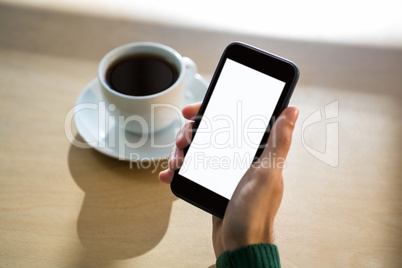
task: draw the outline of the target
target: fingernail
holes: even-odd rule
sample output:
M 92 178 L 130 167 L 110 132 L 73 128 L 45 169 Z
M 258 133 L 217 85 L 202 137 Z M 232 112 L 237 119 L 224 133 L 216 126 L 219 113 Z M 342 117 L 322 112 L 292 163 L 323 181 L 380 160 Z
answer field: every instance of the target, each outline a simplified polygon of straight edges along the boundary
M 296 108 L 294 108 L 292 109 L 286 113 L 286 118 L 294 124 L 296 123 L 299 113 L 299 110 Z

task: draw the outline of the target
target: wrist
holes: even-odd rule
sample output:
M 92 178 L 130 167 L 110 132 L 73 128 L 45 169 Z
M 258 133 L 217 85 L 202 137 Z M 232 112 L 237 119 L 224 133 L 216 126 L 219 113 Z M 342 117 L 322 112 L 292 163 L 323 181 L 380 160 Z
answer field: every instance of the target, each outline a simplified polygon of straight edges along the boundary
M 269 224 L 268 228 L 265 226 L 261 226 L 261 228 L 256 229 L 252 229 L 247 232 L 243 233 L 243 235 L 235 234 L 226 240 L 223 245 L 224 251 L 230 251 L 251 245 L 258 244 L 273 244 L 275 239 L 274 240 L 273 224 Z

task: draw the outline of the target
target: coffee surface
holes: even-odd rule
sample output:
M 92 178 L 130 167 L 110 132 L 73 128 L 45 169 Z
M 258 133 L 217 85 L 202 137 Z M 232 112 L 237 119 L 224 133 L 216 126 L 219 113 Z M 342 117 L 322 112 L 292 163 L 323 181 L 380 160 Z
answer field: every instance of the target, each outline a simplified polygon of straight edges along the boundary
M 111 88 L 123 94 L 134 96 L 144 96 L 158 93 L 170 87 L 178 79 L 178 71 L 176 67 L 164 59 L 153 55 L 143 54 L 145 55 L 134 55 L 119 60 L 110 66 L 106 74 L 107 81 Z

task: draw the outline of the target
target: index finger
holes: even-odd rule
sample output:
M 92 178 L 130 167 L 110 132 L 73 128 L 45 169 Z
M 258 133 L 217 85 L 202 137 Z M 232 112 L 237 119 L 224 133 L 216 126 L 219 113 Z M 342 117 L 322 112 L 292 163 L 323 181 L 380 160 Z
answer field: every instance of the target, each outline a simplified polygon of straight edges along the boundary
M 198 113 L 201 106 L 202 102 L 197 103 L 188 105 L 183 108 L 182 113 L 184 117 L 185 118 L 189 120 L 194 120 Z

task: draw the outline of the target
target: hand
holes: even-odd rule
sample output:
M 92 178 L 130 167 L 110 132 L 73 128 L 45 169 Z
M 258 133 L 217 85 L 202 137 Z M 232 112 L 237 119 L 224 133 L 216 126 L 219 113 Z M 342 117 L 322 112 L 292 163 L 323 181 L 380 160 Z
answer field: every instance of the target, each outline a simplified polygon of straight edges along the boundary
M 274 219 L 281 203 L 284 188 L 283 183 L 282 171 L 291 143 L 293 130 L 298 116 L 298 111 L 295 107 L 290 107 L 285 109 L 275 123 L 271 131 L 267 146 L 260 157 L 248 170 L 238 184 L 231 199 L 228 204 L 223 220 L 213 216 L 213 232 L 212 237 L 216 258 L 225 251 L 230 251 L 248 245 L 262 243 L 274 243 L 273 230 Z M 161 181 L 169 183 L 173 180 L 174 170 L 179 168 L 183 162 L 183 149 L 191 142 L 192 130 L 191 132 L 192 122 L 189 122 L 180 130 L 177 136 L 176 143 L 169 157 L 169 167 L 167 170 L 160 172 L 159 177 Z M 195 104 L 184 107 L 183 112 L 183 116 L 191 121 L 197 114 L 201 104 Z

